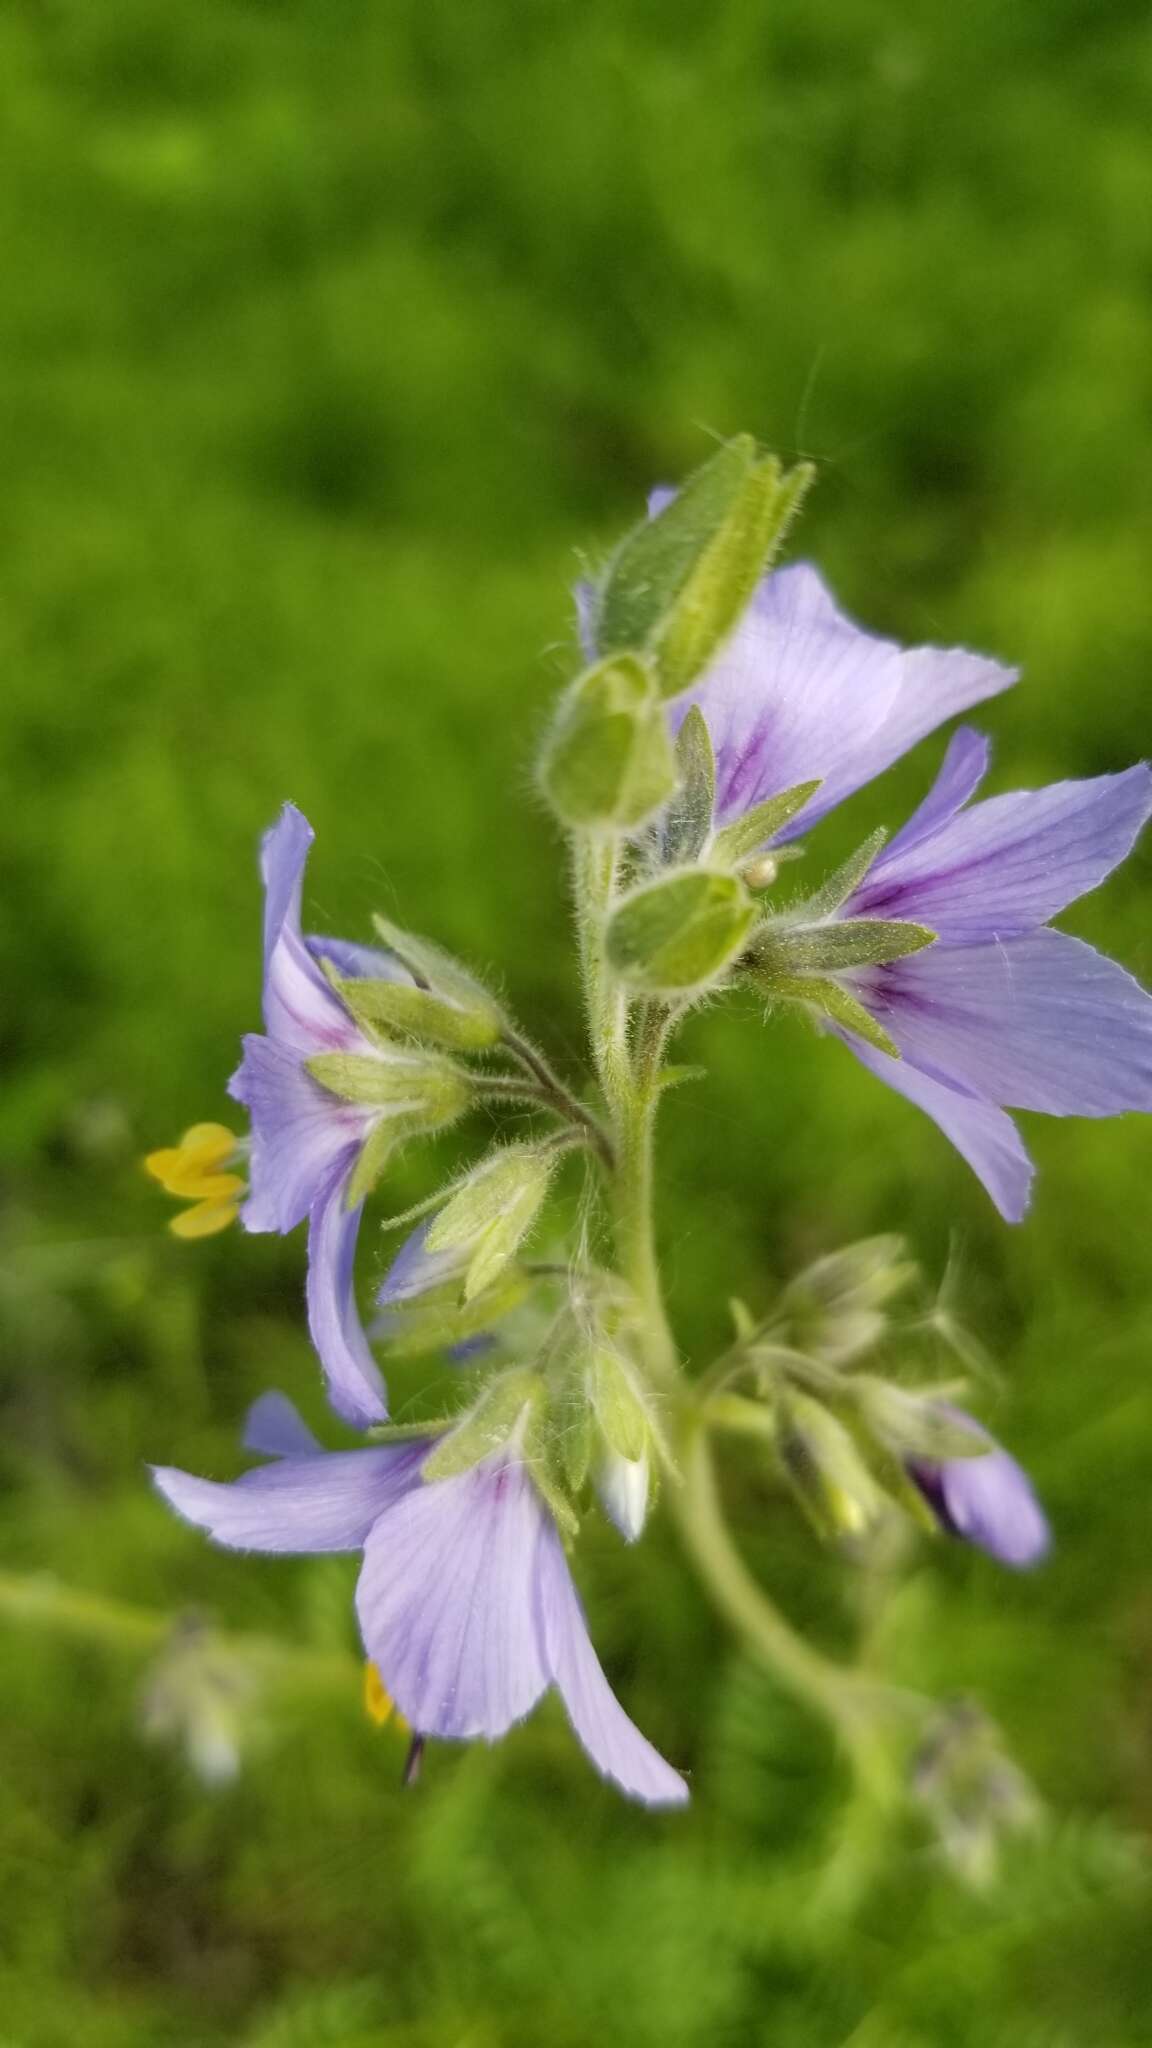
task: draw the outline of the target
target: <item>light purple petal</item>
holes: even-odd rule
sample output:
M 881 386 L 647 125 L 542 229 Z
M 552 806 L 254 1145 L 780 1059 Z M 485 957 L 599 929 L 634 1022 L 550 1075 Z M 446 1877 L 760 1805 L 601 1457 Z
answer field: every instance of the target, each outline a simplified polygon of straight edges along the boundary
M 283 1392 L 272 1390 L 261 1395 L 248 1409 L 242 1439 L 244 1448 L 257 1454 L 275 1458 L 310 1456 L 322 1453 L 323 1447 L 300 1415 L 294 1403 Z
M 446 1282 L 465 1268 L 471 1255 L 468 1249 L 452 1248 L 438 1252 L 427 1252 L 426 1241 L 433 1223 L 425 1220 L 405 1240 L 391 1265 L 377 1294 L 377 1302 L 382 1308 L 413 1299 Z
M 1056 1115 L 1107 1116 L 1130 1110 L 1152 1111 L 1152 998 L 1123 969 L 1081 941 L 1055 930 L 1043 929 L 998 945 L 936 946 L 853 979 L 854 991 L 893 1036 L 906 1061 L 989 1102 Z
M 448 1739 L 497 1738 L 530 1711 L 549 1682 L 538 1635 L 535 1593 L 540 1545 L 550 1519 L 531 1478 L 519 1460 L 502 1453 L 460 1475 L 422 1486 L 395 1503 L 378 1521 L 367 1542 L 356 1601 L 364 1643 L 398 1709 L 416 1732 Z
M 247 1231 L 291 1231 L 311 1209 L 321 1188 L 328 1184 L 337 1161 L 358 1150 L 373 1127 L 377 1111 L 342 1101 L 315 1082 L 305 1070 L 296 1049 L 252 1033 L 244 1038 L 242 1064 L 229 1082 L 229 1092 L 248 1108 L 252 1126 L 249 1195 L 240 1214 Z
M 363 1428 L 384 1420 L 387 1414 L 383 1383 L 359 1318 L 354 1289 L 354 1259 L 363 1203 L 349 1209 L 346 1200 L 347 1179 L 355 1160 L 354 1150 L 333 1172 L 329 1184 L 320 1191 L 310 1214 L 308 1257 L 307 1302 L 310 1333 L 326 1378 L 330 1402 L 336 1412 L 353 1426 Z
M 309 954 L 317 963 L 327 961 L 346 979 L 381 980 L 413 985 L 413 977 L 395 955 L 382 948 L 325 936 L 308 936 L 304 942 Z
M 1140 764 L 1124 773 L 991 798 L 909 839 L 908 829 L 880 856 L 863 885 L 845 908 L 845 915 L 905 918 L 921 922 L 952 944 L 972 944 L 1031 931 L 1097 885 L 1127 854 L 1152 809 L 1152 773 Z
M 1027 1210 L 1034 1168 L 1014 1123 L 1003 1110 L 925 1073 L 906 1060 L 897 1060 L 872 1048 L 844 1031 L 839 1034 L 866 1069 L 931 1117 L 977 1175 L 1001 1214 L 1010 1222 L 1019 1222 Z
M 906 854 L 934 836 L 973 796 L 986 775 L 990 758 L 990 743 L 984 735 L 969 727 L 961 727 L 951 738 L 938 776 L 927 796 L 898 833 L 887 843 L 869 874 L 869 883 L 878 873 L 896 864 L 896 856 Z
M 364 1041 L 310 953 L 300 930 L 300 907 L 304 865 L 315 834 L 296 806 L 286 804 L 276 825 L 266 834 L 261 847 L 261 870 L 265 886 L 264 955 L 264 1016 L 267 1033 L 274 1039 L 305 1054 L 334 1049 L 358 1049 Z
M 1049 1551 L 1051 1539 L 1049 1525 L 1026 1473 L 1012 1456 L 989 1436 L 990 1449 L 985 1455 L 936 1463 L 909 1461 L 908 1471 L 947 1530 L 1014 1569 L 1026 1569 L 1039 1563 Z
M 780 837 L 793 837 L 869 781 L 947 718 L 1010 686 L 1016 672 L 961 650 L 903 650 L 896 643 L 865 633 L 837 609 L 815 570 L 801 564 L 773 573 L 763 581 L 741 623 L 703 680 L 677 702 L 671 715 L 675 730 L 692 703 L 698 704 L 708 725 L 717 759 L 717 823 L 726 823 L 773 795 L 819 776 L 823 787 Z
M 572 1728 L 598 1770 L 629 1796 L 653 1806 L 682 1805 L 688 1801 L 688 1789 L 683 1779 L 657 1752 L 623 1710 L 607 1682 L 589 1637 L 583 1610 L 570 1575 L 558 1532 L 549 1520 L 541 1541 L 537 1585 L 540 1621 L 548 1672 L 562 1697 Z
M 230 1548 L 292 1554 L 359 1550 L 377 1519 L 410 1488 L 419 1484 L 419 1469 L 430 1448 L 426 1440 L 340 1452 L 288 1457 L 248 1472 L 234 1483 L 214 1483 L 173 1468 L 153 1467 L 152 1476 L 161 1494 L 180 1515 L 206 1531 L 214 1540 Z

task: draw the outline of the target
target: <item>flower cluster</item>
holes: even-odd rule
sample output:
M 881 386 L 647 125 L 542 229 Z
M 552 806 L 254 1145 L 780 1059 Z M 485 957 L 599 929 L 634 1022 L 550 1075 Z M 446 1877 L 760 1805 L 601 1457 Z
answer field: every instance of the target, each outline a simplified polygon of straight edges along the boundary
M 1125 857 L 1152 808 L 1146 767 L 975 802 L 989 748 L 974 730 L 956 731 L 930 794 L 891 840 L 878 833 L 815 890 L 789 894 L 797 838 L 943 723 L 1013 685 L 1013 671 L 963 650 L 903 649 L 852 624 L 808 565 L 771 566 L 809 479 L 735 440 L 674 494 L 662 493 L 578 602 L 587 667 L 564 694 L 542 752 L 540 786 L 571 838 L 597 1097 L 574 1095 L 482 982 L 439 948 L 379 920 L 379 946 L 304 936 L 300 899 L 312 830 L 291 804 L 264 840 L 264 1032 L 248 1037 L 230 1090 L 251 1121 L 248 1139 L 204 1125 L 146 1163 L 167 1189 L 199 1204 L 178 1225 L 190 1237 L 223 1227 L 237 1210 L 247 1231 L 308 1230 L 307 1322 L 333 1411 L 370 1441 L 327 1451 L 281 1394 L 265 1394 L 250 1415 L 244 1443 L 261 1461 L 227 1484 L 159 1467 L 155 1483 L 176 1511 L 229 1548 L 362 1555 L 356 1605 L 376 1719 L 395 1709 L 415 1741 L 499 1739 L 554 1687 L 582 1746 L 604 1776 L 647 1805 L 680 1805 L 688 1788 L 621 1708 L 597 1660 L 568 1562 L 591 1494 L 628 1542 L 640 1537 L 659 1480 L 705 1576 L 758 1640 L 718 1513 L 704 1446 L 725 1430 L 757 1438 L 822 1535 L 852 1546 L 877 1524 L 903 1520 L 952 1534 L 1014 1568 L 1036 1564 L 1050 1541 L 1045 1517 L 1021 1468 L 957 1402 L 955 1382 L 878 1375 L 898 1340 L 919 1343 L 932 1318 L 895 1315 L 913 1272 L 896 1238 L 819 1260 L 758 1320 L 740 1308 L 730 1348 L 695 1379 L 685 1374 L 664 1313 L 650 1217 L 651 1137 L 672 1032 L 696 1002 L 740 983 L 812 1016 L 871 1072 L 928 1114 L 973 1168 L 1005 1219 L 1024 1215 L 1033 1170 L 1009 1109 L 1098 1116 L 1152 1109 L 1152 1000 L 1122 969 L 1049 923 Z M 548 1122 L 492 1149 L 418 1208 L 365 1327 L 354 1284 L 362 1210 L 396 1149 L 507 1102 Z M 377 1352 L 402 1361 L 439 1351 L 477 1375 L 459 1412 L 393 1428 Z M 575 1161 L 587 1177 L 583 1219 L 606 1197 L 572 1256 L 532 1260 L 525 1252 L 559 1174 Z

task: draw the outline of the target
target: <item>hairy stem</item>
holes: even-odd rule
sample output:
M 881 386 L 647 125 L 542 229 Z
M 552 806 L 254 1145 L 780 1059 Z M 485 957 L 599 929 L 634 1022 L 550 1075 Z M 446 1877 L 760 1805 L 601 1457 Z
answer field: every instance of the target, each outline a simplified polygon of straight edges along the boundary
M 542 1099 L 560 1115 L 584 1131 L 606 1171 L 612 1172 L 615 1162 L 611 1140 L 598 1119 L 563 1082 L 537 1048 L 510 1027 L 504 1030 L 503 1043 L 508 1052 L 519 1062 L 534 1079 Z

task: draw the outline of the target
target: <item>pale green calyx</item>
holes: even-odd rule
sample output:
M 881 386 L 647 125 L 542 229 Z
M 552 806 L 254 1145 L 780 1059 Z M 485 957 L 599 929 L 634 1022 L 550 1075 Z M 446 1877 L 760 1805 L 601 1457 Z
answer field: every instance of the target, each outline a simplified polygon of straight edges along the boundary
M 608 965 L 622 982 L 639 993 L 675 996 L 696 994 L 715 984 L 742 952 L 757 916 L 756 906 L 738 877 L 698 867 L 680 871 L 639 887 L 621 901 L 606 925 L 605 948 Z
M 790 1389 L 780 1393 L 777 1402 L 777 1448 L 783 1471 L 805 1512 L 819 1534 L 829 1539 L 861 1537 L 883 1517 L 887 1498 L 864 1461 L 849 1431 L 827 1408 L 804 1393 Z
M 698 706 L 692 705 L 682 722 L 676 743 L 676 759 L 679 772 L 679 786 L 663 819 L 661 849 L 664 862 L 670 866 L 695 862 L 705 852 L 712 830 L 716 780 L 716 764 L 708 727 Z
M 676 787 L 676 763 L 651 664 L 636 654 L 620 653 L 602 661 L 577 678 L 562 700 L 540 764 L 543 793 L 562 822 L 571 828 L 632 830 L 657 813 Z
M 888 1449 L 902 1459 L 920 1459 L 934 1463 L 987 1455 L 991 1441 L 979 1425 L 946 1402 L 912 1392 L 870 1375 L 858 1375 L 848 1384 L 863 1425 Z
M 558 1157 L 555 1147 L 517 1146 L 493 1153 L 457 1186 L 427 1231 L 426 1248 L 430 1253 L 457 1252 L 463 1265 L 461 1295 L 467 1304 L 498 1280 L 537 1219 Z
M 473 1092 L 468 1076 L 445 1061 L 395 1049 L 377 1053 L 321 1053 L 308 1058 L 304 1064 L 311 1077 L 329 1092 L 347 1102 L 381 1111 L 383 1115 L 417 1119 L 428 1130 L 453 1122 L 469 1107 Z
M 422 1479 L 429 1482 L 454 1476 L 467 1471 L 506 1445 L 516 1432 L 522 1434 L 534 1409 L 542 1403 L 545 1389 L 538 1375 L 529 1369 L 517 1367 L 489 1381 L 474 1406 L 437 1444 L 422 1467 Z
M 404 930 L 379 914 L 373 920 L 380 937 L 413 977 L 415 987 L 391 981 L 342 981 L 339 994 L 362 1023 L 461 1050 L 481 1050 L 498 1044 L 507 1022 L 496 998 L 466 967 L 434 943 Z
M 628 535 L 610 563 L 600 592 L 595 628 L 599 651 L 646 650 L 654 656 L 662 695 L 671 698 L 687 688 L 707 667 L 736 625 L 770 564 L 813 477 L 812 465 L 801 464 L 786 473 L 774 456 L 762 456 L 751 436 L 738 436 L 723 445 L 660 512 Z

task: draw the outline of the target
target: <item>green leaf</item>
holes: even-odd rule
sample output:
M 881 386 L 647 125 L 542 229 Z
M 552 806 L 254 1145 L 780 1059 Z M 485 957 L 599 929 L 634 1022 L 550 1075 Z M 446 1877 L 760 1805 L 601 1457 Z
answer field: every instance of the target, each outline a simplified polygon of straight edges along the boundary
M 394 1037 L 406 1037 L 452 1050 L 466 1052 L 484 1050 L 497 1044 L 502 1036 L 503 1018 L 494 1003 L 479 1001 L 468 1006 L 449 1002 L 433 992 L 407 983 L 365 979 L 333 979 L 335 990 L 356 1021 L 370 1032 L 380 1030 Z
M 605 936 L 606 957 L 614 972 L 632 988 L 648 994 L 685 994 L 703 988 L 715 981 L 740 953 L 756 920 L 756 908 L 739 878 L 696 867 L 646 885 L 622 900 L 608 923 Z
M 899 1047 L 867 1009 L 838 982 L 813 975 L 801 976 L 772 975 L 764 978 L 754 976 L 770 995 L 781 1000 L 796 1001 L 809 1005 L 861 1038 L 875 1049 L 897 1059 L 901 1057 Z
M 688 581 L 702 551 L 721 528 L 758 456 L 753 437 L 743 434 L 728 441 L 682 485 L 676 495 L 659 514 L 638 524 L 625 538 L 611 559 L 600 592 L 595 626 L 597 649 L 603 654 L 644 648 Z
M 864 965 L 880 965 L 913 954 L 934 943 L 937 935 L 922 925 L 900 920 L 854 919 L 809 926 L 782 923 L 773 930 L 765 960 L 778 958 L 784 971 L 790 974 L 818 970 L 833 972 Z
M 814 922 L 831 915 L 847 900 L 864 879 L 881 850 L 888 836 L 885 828 L 878 828 L 863 843 L 820 887 L 813 895 L 797 908 L 797 916 Z
M 680 592 L 652 638 L 662 692 L 667 698 L 680 694 L 704 671 L 737 625 L 777 551 L 815 475 L 813 466 L 804 462 L 785 475 L 776 459 L 769 456 L 749 469 L 739 484 L 722 525 L 698 555 Z
M 541 762 L 541 783 L 547 798 L 562 821 L 574 828 L 634 828 L 654 814 L 675 790 L 675 760 L 651 665 L 639 656 L 625 653 L 609 657 L 577 679 L 562 701 Z
M 694 862 L 706 848 L 712 829 L 716 776 L 715 760 L 709 731 L 698 706 L 692 705 L 682 722 L 676 743 L 676 757 L 681 783 L 668 807 L 663 824 L 662 853 L 666 865 Z
M 820 778 L 796 786 L 764 801 L 719 831 L 713 842 L 713 856 L 717 861 L 736 866 L 762 849 L 767 842 L 799 813 L 821 787 Z

